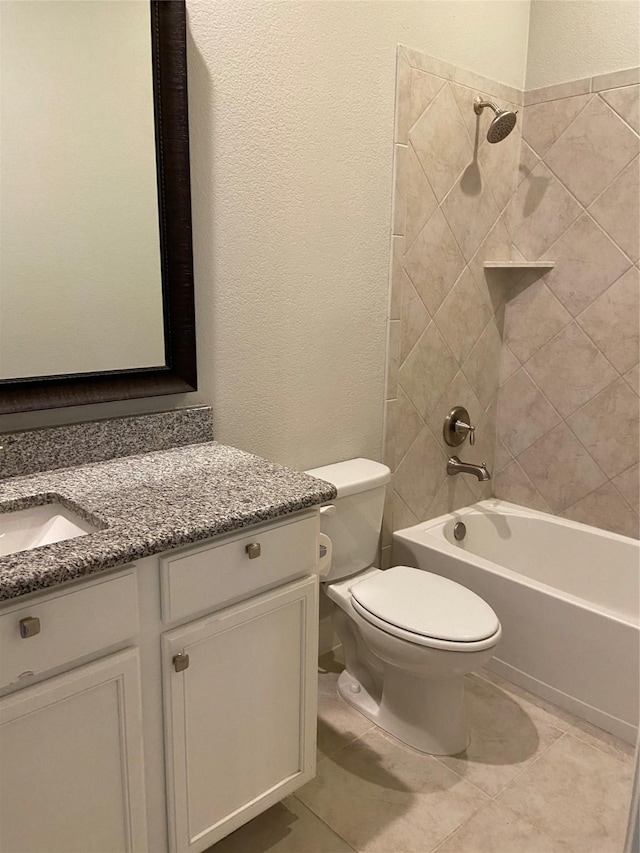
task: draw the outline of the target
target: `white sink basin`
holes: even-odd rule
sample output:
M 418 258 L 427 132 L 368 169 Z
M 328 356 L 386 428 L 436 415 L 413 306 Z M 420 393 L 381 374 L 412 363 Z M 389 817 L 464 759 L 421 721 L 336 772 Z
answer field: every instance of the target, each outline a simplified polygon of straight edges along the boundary
M 0 557 L 85 535 L 97 531 L 96 527 L 62 505 L 56 502 L 15 511 L 0 513 Z

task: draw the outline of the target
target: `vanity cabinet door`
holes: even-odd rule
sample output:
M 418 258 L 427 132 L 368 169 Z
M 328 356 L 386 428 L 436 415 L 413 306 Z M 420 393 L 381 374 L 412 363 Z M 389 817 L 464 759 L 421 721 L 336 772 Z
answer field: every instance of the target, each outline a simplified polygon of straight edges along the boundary
M 0 699 L 0 852 L 5 853 L 115 853 L 147 850 L 139 665 L 137 650 L 128 650 L 11 694 Z
M 310 577 L 283 586 L 163 635 L 169 830 L 171 851 L 202 851 L 309 780 L 315 775 L 315 746 L 317 695 L 317 576 Z

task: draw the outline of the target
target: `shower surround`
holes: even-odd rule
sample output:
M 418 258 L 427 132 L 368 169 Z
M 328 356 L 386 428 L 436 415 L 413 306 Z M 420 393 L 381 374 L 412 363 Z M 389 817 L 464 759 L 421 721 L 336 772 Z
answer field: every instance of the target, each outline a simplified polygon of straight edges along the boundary
M 393 226 L 387 383 L 385 417 L 385 460 L 394 474 L 386 506 L 382 559 L 389 562 L 391 532 L 492 495 L 630 535 L 637 535 L 638 389 L 638 236 L 637 213 L 638 187 L 638 79 L 625 72 L 525 93 L 400 46 L 397 69 Z M 441 437 L 446 412 L 455 404 L 464 404 L 477 428 L 475 447 L 464 444 L 459 455 L 466 461 L 486 462 L 495 479 L 484 485 L 469 477 L 445 475 L 446 460 L 452 451 Z M 517 128 L 499 144 L 489 144 L 485 137 L 491 115 L 475 116 L 472 99 L 479 94 L 506 109 L 520 110 Z M 541 259 L 556 261 L 554 270 L 486 270 L 484 261 L 531 261 Z

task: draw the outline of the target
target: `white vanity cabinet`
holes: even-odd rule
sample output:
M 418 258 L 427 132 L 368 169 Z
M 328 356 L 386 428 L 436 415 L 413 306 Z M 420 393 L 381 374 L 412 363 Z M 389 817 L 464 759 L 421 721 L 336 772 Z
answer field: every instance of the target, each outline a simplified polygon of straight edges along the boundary
M 73 853 L 104 853 L 108 851 L 145 851 L 147 845 L 139 656 L 136 648 L 130 648 L 0 697 L 0 852 L 5 853 Z M 8 679 L 25 678 L 79 659 L 91 652 L 114 644 L 137 632 L 134 578 L 130 572 L 106 581 L 34 601 L 30 606 L 10 609 L 0 615 L 0 669 L 5 687 Z M 114 618 L 108 618 L 107 605 L 114 607 Z
M 169 829 L 172 851 L 201 851 L 312 778 L 315 771 L 315 746 L 317 663 L 317 579 L 304 578 L 167 633 L 163 638 Z
M 316 691 L 319 515 L 317 508 L 143 560 L 133 566 L 9 603 L 0 609 L 0 853 L 178 853 L 203 850 L 310 779 L 315 774 Z

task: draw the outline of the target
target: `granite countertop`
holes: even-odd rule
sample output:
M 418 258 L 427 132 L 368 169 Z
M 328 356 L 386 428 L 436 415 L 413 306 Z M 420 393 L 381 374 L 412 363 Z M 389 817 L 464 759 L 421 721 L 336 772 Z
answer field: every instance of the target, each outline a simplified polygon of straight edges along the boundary
M 6 600 L 92 574 L 145 557 L 283 516 L 333 499 L 336 494 L 334 486 L 300 472 L 267 461 L 234 448 L 212 441 L 164 451 L 144 453 L 103 462 L 15 477 L 0 482 L 0 513 L 58 501 L 101 529 L 94 533 L 0 558 L 0 600 Z

